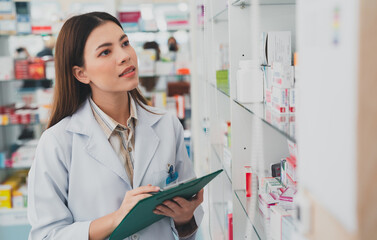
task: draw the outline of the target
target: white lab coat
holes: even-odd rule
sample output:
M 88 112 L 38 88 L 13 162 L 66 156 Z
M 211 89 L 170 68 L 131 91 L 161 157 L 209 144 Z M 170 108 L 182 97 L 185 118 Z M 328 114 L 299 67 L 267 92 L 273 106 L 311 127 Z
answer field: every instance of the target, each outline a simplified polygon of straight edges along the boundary
M 119 208 L 126 192 L 132 189 L 125 170 L 117 156 L 94 117 L 88 100 L 71 116 L 65 118 L 43 133 L 37 148 L 34 162 L 29 173 L 28 184 L 28 215 L 29 221 L 32 226 L 29 239 L 33 240 L 50 239 L 88 239 L 89 227 L 91 221 L 113 212 Z M 178 181 L 191 178 L 195 176 L 192 166 L 185 147 L 182 126 L 176 117 L 168 113 L 158 115 L 147 112 L 136 103 L 138 120 L 135 131 L 134 176 L 133 182 L 135 188 L 149 184 L 160 185 L 168 177 L 167 164 L 173 164 L 178 172 Z M 168 240 L 174 239 L 173 232 L 177 233 L 172 219 L 166 217 L 133 235 L 129 239 L 149 240 L 154 239 Z M 198 226 L 201 222 L 203 215 L 202 207 L 200 205 L 194 212 L 195 219 Z M 154 112 L 162 111 L 149 107 L 147 107 Z M 195 239 L 195 234 L 190 239 Z

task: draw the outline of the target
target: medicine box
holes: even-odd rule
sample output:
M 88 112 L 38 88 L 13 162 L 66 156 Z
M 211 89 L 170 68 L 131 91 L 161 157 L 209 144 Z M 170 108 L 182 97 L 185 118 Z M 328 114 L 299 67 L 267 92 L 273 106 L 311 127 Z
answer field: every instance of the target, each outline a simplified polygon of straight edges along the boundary
M 282 88 L 289 88 L 293 87 L 294 81 L 294 67 L 289 65 L 285 65 L 279 62 L 275 62 L 272 66 L 271 69 L 272 75 L 271 79 L 272 83 L 272 86 Z
M 156 54 L 155 50 L 151 49 L 146 49 L 142 51 L 141 51 L 138 56 L 139 68 L 139 75 L 142 76 L 154 76 L 155 74 L 155 68 L 156 62 L 155 64 L 156 58 Z
M 271 93 L 272 81 L 272 74 L 273 76 L 272 70 L 270 66 L 262 66 L 263 78 L 264 86 L 263 84 L 264 92 L 264 102 L 267 106 L 271 106 L 271 97 L 272 91 Z
M 3 208 L 11 208 L 12 206 L 12 194 L 11 196 L 12 187 L 9 185 L 0 185 L 0 209 Z
M 295 182 L 297 182 L 296 167 L 296 160 L 291 157 L 287 157 L 286 160 L 287 163 L 286 168 L 286 172 L 289 177 Z
M 272 31 L 274 32 L 262 33 L 260 37 L 260 47 L 261 45 L 260 54 L 260 61 L 262 65 L 270 65 L 276 62 L 280 62 L 286 65 L 291 65 L 292 61 L 291 42 L 291 31 Z
M 278 205 L 274 206 L 271 206 L 270 209 L 270 223 L 271 239 L 274 240 L 281 240 L 282 238 L 282 226 L 283 218 L 290 217 L 291 217 L 291 215 L 281 207 Z
M 278 191 L 278 189 L 283 187 L 283 186 L 278 178 L 274 178 L 272 177 L 270 178 L 264 178 L 263 183 L 263 188 L 265 193 L 269 193 L 274 191 Z
M 262 193 L 259 195 L 258 201 L 259 209 L 266 219 L 270 219 L 270 207 L 275 205 L 279 202 L 277 200 L 273 199 L 273 197 L 268 194 Z
M 289 132 L 289 118 L 290 116 L 286 114 L 282 114 L 276 111 L 272 111 L 271 123 L 275 126 L 277 127 L 284 132 Z
M 288 113 L 289 99 L 289 90 L 288 88 L 284 88 L 272 87 L 272 108 L 275 112 L 282 113 Z
M 291 88 L 289 92 L 289 112 L 291 113 L 295 113 L 296 111 L 296 90 L 295 88 Z
M 217 88 L 224 92 L 225 93 L 229 95 L 229 85 L 228 74 L 228 70 L 220 70 L 216 71 L 216 84 Z

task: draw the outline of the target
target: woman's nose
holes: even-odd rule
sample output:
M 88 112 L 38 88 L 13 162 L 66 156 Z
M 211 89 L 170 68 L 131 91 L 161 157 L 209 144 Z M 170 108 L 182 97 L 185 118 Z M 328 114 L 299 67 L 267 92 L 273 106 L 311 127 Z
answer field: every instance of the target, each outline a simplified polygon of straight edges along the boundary
M 130 61 L 131 58 L 129 54 L 124 52 L 120 55 L 120 59 L 119 64 L 123 64 Z

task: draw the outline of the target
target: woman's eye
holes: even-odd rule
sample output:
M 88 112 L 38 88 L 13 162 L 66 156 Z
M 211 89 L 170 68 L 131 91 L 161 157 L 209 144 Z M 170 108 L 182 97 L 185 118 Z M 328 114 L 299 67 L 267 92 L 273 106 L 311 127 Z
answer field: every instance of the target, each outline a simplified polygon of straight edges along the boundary
M 106 51 L 101 52 L 99 56 L 105 56 L 109 54 L 111 52 L 108 50 L 104 50 Z
M 124 46 L 128 46 L 129 45 L 129 41 L 128 40 L 122 43 L 122 48 Z

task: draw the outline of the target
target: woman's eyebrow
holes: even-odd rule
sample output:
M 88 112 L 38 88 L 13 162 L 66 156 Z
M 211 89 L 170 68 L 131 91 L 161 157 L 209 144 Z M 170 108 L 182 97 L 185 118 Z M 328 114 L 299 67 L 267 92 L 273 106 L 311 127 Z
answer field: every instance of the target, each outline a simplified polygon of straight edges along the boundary
M 113 44 L 111 43 L 104 43 L 100 45 L 95 49 L 98 50 L 100 48 L 110 46 Z M 120 37 L 119 41 L 121 41 L 128 36 L 125 34 L 124 34 Z
M 128 36 L 125 34 L 124 34 L 120 37 L 119 41 L 121 41 Z
M 95 49 L 98 50 L 100 48 L 110 46 L 113 44 L 111 43 L 104 43 L 100 45 Z

